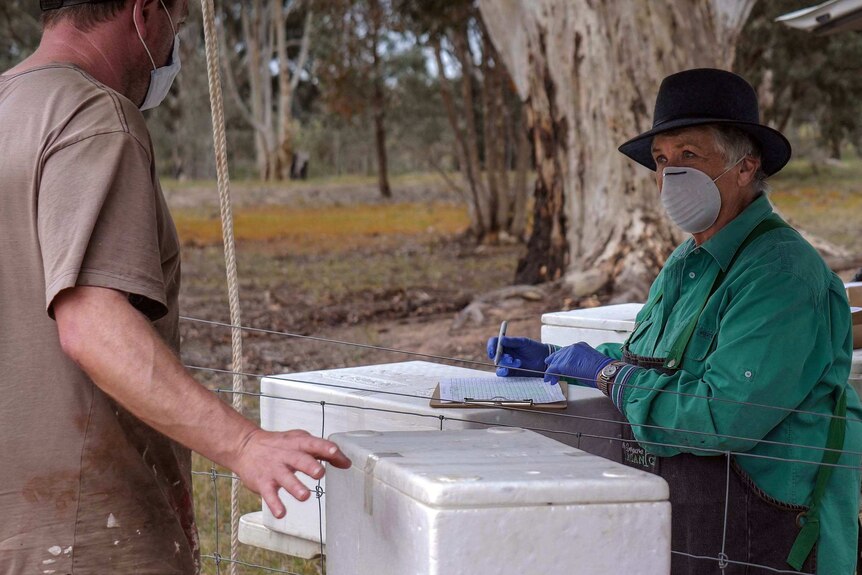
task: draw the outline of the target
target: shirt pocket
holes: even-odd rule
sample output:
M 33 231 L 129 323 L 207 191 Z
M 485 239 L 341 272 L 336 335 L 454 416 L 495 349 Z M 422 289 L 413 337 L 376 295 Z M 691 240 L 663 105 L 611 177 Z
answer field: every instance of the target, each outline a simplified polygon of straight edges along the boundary
M 713 351 L 717 334 L 717 318 L 713 317 L 705 317 L 702 315 L 696 326 L 685 352 L 685 358 L 701 362 Z

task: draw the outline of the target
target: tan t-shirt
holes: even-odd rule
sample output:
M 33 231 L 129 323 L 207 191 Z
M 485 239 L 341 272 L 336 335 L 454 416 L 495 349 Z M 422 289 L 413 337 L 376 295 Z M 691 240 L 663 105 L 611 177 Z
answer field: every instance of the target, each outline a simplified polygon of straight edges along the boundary
M 138 421 L 97 388 L 60 348 L 56 324 L 50 317 L 53 298 L 64 289 L 78 285 L 99 286 L 128 292 L 130 302 L 150 319 L 168 344 L 178 349 L 179 245 L 155 172 L 151 142 L 142 115 L 133 103 L 72 66 L 52 65 L 0 78 L 0 327 L 0 574 L 46 573 L 82 575 L 112 573 L 194 573 L 197 569 L 198 547 L 192 507 L 189 451 Z

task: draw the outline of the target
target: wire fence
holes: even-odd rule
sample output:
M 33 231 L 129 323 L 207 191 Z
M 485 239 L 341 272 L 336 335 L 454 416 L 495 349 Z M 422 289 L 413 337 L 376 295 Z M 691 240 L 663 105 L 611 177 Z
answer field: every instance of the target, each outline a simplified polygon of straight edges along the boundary
M 825 445 L 813 445 L 791 441 L 768 440 L 724 433 L 690 429 L 677 429 L 648 424 L 633 425 L 623 419 L 547 411 L 540 412 L 527 408 L 512 406 L 502 406 L 496 409 L 530 414 L 530 418 L 539 418 L 545 425 L 511 424 L 449 414 L 452 410 L 432 414 L 410 407 L 394 408 L 352 404 L 331 400 L 340 394 L 346 397 L 352 392 L 372 392 L 375 396 L 428 402 L 428 395 L 323 381 L 308 377 L 233 371 L 209 366 L 187 365 L 188 369 L 220 376 L 253 378 L 295 384 L 304 388 L 306 397 L 292 397 L 257 391 L 236 391 L 219 387 L 215 392 L 221 395 L 238 393 L 257 401 L 280 402 L 320 406 L 320 429 L 305 429 L 322 437 L 327 437 L 327 409 L 354 410 L 433 420 L 425 427 L 443 430 L 454 424 L 458 427 L 506 426 L 519 427 L 559 439 L 575 447 L 581 447 L 581 440 L 588 439 L 620 443 L 628 440 L 619 435 L 586 432 L 576 429 L 583 423 L 649 428 L 673 432 L 674 436 L 690 436 L 704 440 L 739 442 L 744 441 L 761 443 L 788 449 L 802 449 L 811 458 L 785 457 L 697 445 L 696 452 L 724 456 L 727 462 L 725 484 L 726 488 L 721 551 L 714 556 L 692 554 L 685 549 L 672 549 L 671 554 L 715 564 L 723 572 L 730 565 L 744 566 L 765 573 L 801 573 L 790 569 L 782 569 L 745 562 L 725 554 L 731 471 L 731 459 L 745 457 L 807 465 L 824 466 L 858 470 L 861 466 L 842 463 L 825 463 L 820 460 L 826 451 L 840 451 L 846 454 L 862 457 L 860 451 L 828 449 Z M 276 566 L 270 563 L 231 559 L 224 554 L 219 513 L 219 482 L 230 482 L 235 476 L 213 468 L 193 471 L 195 477 L 208 480 L 211 485 L 215 536 L 213 549 L 203 549 L 202 558 L 208 565 L 208 571 L 221 574 L 225 566 L 232 563 L 248 572 L 302 574 L 311 572 L 325 574 L 324 511 L 325 488 L 319 479 L 311 490 L 317 501 L 319 557 L 308 572 L 308 564 L 301 567 L 302 573 Z M 487 370 L 495 367 L 489 362 L 450 357 L 258 328 L 242 327 L 242 331 L 311 341 L 334 346 L 347 346 L 402 355 L 407 358 L 429 360 L 446 365 L 468 366 Z M 655 391 L 700 399 L 710 402 L 727 402 L 746 409 L 780 411 L 805 415 L 811 418 L 834 419 L 834 415 L 787 407 L 693 394 L 664 389 Z M 669 441 L 637 441 L 642 445 L 692 451 L 692 444 Z M 183 317 L 184 321 L 231 329 L 227 323 Z M 309 390 L 320 390 L 320 397 L 312 400 L 307 397 Z M 852 415 L 840 419 L 861 422 Z

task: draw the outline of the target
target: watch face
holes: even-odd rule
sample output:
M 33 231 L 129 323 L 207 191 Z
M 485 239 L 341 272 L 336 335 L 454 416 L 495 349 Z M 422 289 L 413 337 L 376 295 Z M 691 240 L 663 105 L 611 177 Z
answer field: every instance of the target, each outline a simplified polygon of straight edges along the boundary
M 602 369 L 601 373 L 603 376 L 608 377 L 612 376 L 617 372 L 618 368 L 617 366 L 613 364 L 609 364 Z

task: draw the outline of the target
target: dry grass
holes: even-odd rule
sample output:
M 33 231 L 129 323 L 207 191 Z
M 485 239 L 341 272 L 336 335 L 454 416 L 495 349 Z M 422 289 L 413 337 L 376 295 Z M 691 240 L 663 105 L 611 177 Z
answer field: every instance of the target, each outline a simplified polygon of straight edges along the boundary
M 430 237 L 456 234 L 464 231 L 469 226 L 465 207 L 443 204 L 421 204 L 409 203 L 318 208 L 253 207 L 238 209 L 234 215 L 235 236 L 238 242 L 261 242 L 282 241 L 292 254 L 317 254 L 323 252 L 341 252 L 386 243 L 395 244 L 400 237 Z M 222 240 L 220 217 L 205 210 L 175 210 L 174 217 L 182 242 L 187 245 L 204 246 L 220 244 Z
M 230 490 L 231 482 L 229 478 L 194 475 L 194 488 L 196 515 L 199 531 L 202 554 L 214 556 L 217 551 L 221 557 L 230 558 Z M 306 561 L 247 545 L 239 544 L 237 561 L 254 565 L 259 565 L 272 569 L 279 569 L 302 575 L 319 575 L 319 561 L 315 560 Z M 259 497 L 243 487 L 240 492 L 239 507 L 242 515 L 262 509 Z M 202 557 L 202 573 L 209 575 L 228 572 L 229 564 L 224 562 L 217 568 L 215 559 Z M 208 473 L 212 470 L 212 463 L 195 453 L 193 459 L 193 470 Z M 272 573 L 272 571 L 239 565 L 238 572 L 244 575 L 260 575 Z M 224 468 L 216 468 L 216 473 L 229 474 Z
M 846 248 L 852 253 L 862 254 L 862 183 L 862 159 L 852 158 L 839 165 L 825 165 L 815 169 L 805 161 L 793 162 L 771 181 L 773 189 L 771 197 L 778 209 L 796 225 L 805 230 Z

